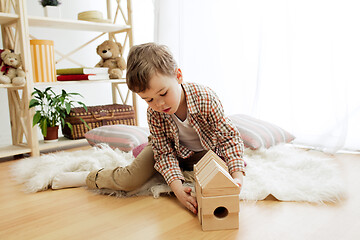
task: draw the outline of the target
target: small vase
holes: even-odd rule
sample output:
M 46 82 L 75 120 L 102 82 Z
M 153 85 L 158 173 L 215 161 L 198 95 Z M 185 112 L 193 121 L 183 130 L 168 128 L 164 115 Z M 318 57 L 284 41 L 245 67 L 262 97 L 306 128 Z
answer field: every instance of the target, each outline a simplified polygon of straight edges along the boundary
M 44 9 L 44 15 L 45 17 L 54 18 L 61 18 L 61 14 L 60 7 L 58 6 L 45 6 Z
M 54 142 L 58 141 L 58 132 L 59 126 L 54 126 L 56 127 L 48 127 L 47 130 L 47 134 L 46 138 L 44 135 L 44 142 Z

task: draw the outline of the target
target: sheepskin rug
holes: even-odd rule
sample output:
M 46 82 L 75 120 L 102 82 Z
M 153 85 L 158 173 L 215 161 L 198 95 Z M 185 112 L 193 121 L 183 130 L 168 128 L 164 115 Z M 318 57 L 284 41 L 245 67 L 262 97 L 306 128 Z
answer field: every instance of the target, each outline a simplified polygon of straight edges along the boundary
M 324 154 L 315 153 L 296 148 L 291 145 L 278 145 L 267 149 L 262 149 L 254 150 L 246 149 L 244 157 L 247 164 L 246 177 L 244 177 L 244 185 L 241 191 L 240 199 L 247 200 L 262 200 L 272 194 L 277 200 L 286 201 L 327 202 L 335 202 L 344 196 L 344 190 L 343 181 L 338 172 L 338 167 L 332 158 Z M 57 174 L 65 172 L 91 171 L 103 168 L 113 168 L 117 166 L 125 166 L 131 163 L 133 159 L 132 152 L 126 153 L 119 150 L 114 150 L 103 144 L 100 148 L 94 147 L 90 149 L 71 152 L 61 152 L 23 159 L 16 162 L 11 166 L 11 171 L 16 181 L 24 186 L 24 191 L 29 192 L 34 192 L 46 190 L 50 187 L 53 179 Z M 122 197 L 145 195 L 152 195 L 157 198 L 162 193 L 168 193 L 172 191 L 166 184 L 160 174 L 156 174 L 153 178 L 148 181 L 143 187 L 132 192 L 128 192 L 107 190 L 98 190 L 97 193 L 106 194 Z

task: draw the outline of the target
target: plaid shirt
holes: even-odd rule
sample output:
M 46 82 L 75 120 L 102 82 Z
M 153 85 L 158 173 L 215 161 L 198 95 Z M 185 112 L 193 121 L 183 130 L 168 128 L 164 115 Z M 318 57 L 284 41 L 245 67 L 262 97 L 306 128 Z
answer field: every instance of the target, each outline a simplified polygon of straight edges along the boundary
M 183 83 L 182 86 L 185 94 L 188 111 L 187 119 L 198 134 L 202 145 L 205 150 L 212 150 L 226 162 L 229 169 L 230 174 L 237 171 L 245 172 L 245 164 L 243 160 L 243 142 L 238 131 L 228 118 L 224 116 L 222 104 L 216 94 L 209 88 L 193 83 Z M 152 136 L 151 142 L 154 153 L 155 161 L 155 169 L 162 174 L 168 184 L 178 179 L 184 180 L 177 157 L 185 159 L 190 157 L 194 152 L 179 144 L 179 135 L 177 126 L 169 114 L 155 111 L 149 107 L 147 111 L 147 116 L 150 132 Z

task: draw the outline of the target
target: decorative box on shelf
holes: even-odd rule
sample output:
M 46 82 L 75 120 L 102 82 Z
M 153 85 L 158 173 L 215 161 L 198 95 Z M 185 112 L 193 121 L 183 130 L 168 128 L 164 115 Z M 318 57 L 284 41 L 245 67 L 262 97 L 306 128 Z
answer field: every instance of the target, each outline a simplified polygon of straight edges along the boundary
M 129 105 L 119 104 L 112 104 L 108 105 L 94 106 L 88 107 L 87 113 L 83 107 L 72 108 L 70 114 L 65 118 L 65 122 L 68 122 L 72 125 L 73 131 L 66 125 L 62 130 L 63 135 L 67 138 L 72 139 L 77 139 L 84 138 L 85 133 L 90 130 L 99 127 L 106 125 L 124 124 L 129 125 L 135 125 L 135 112 L 133 106 Z M 80 120 L 82 119 L 89 125 L 90 129 Z

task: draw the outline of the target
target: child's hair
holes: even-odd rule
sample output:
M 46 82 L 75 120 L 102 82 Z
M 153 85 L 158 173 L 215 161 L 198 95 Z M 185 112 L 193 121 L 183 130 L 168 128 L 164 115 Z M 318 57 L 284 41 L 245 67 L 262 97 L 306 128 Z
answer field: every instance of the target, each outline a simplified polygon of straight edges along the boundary
M 177 64 L 168 48 L 168 47 L 154 43 L 146 43 L 139 45 L 133 46 L 130 50 L 127 61 L 127 66 L 126 81 L 129 89 L 132 91 L 137 93 L 142 92 L 149 88 L 149 81 L 151 77 L 155 74 L 161 74 L 171 76 L 176 74 Z

